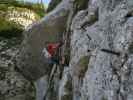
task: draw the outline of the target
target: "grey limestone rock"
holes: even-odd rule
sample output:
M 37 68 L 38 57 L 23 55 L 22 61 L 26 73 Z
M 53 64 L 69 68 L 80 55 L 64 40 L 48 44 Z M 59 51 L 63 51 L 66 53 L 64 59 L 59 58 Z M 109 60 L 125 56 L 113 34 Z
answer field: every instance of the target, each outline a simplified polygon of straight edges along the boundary
M 76 11 L 69 11 L 74 9 L 74 0 L 62 0 L 62 2 L 50 13 L 42 19 L 40 23 L 38 23 L 31 28 L 25 31 L 27 35 L 23 44 L 21 52 L 22 62 L 20 65 L 20 69 L 24 68 L 24 73 L 30 78 L 35 80 L 44 75 L 46 75 L 47 68 L 41 60 L 41 52 L 44 46 L 43 43 L 47 40 L 47 36 L 53 33 L 57 34 L 62 32 L 69 28 L 70 28 L 71 32 L 71 38 L 70 47 L 71 51 L 70 56 L 70 62 L 68 67 L 69 73 L 71 78 L 70 83 L 72 83 L 72 94 L 69 90 L 70 93 L 66 92 L 64 84 L 67 83 L 68 78 L 65 72 L 62 75 L 62 79 L 53 83 L 60 84 L 58 88 L 55 92 L 57 92 L 55 99 L 64 100 L 132 100 L 133 96 L 132 86 L 133 80 L 132 74 L 133 60 L 132 54 L 133 52 L 133 11 L 132 0 L 88 0 L 88 7 L 81 10 Z M 67 17 L 71 13 L 74 15 L 69 16 L 70 18 Z M 31 67 L 34 71 L 32 73 Z M 69 19 L 69 25 L 67 22 Z

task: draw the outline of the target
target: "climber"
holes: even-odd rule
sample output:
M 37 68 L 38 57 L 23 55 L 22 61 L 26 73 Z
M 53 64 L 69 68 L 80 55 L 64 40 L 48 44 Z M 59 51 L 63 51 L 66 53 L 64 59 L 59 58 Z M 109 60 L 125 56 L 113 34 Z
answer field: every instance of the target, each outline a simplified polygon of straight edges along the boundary
M 47 89 L 45 94 L 43 98 L 43 100 L 46 100 L 46 97 L 48 93 L 50 88 L 51 88 L 51 84 L 53 80 L 54 76 L 55 72 L 56 74 L 57 66 L 59 69 L 61 74 L 62 72 L 60 64 L 62 64 L 59 62 L 63 62 L 62 57 L 59 56 L 59 50 L 62 46 L 64 43 L 61 41 L 57 42 L 53 43 L 55 42 L 45 42 L 45 46 L 47 46 L 43 49 L 42 54 L 44 55 L 45 59 L 46 61 L 47 59 L 47 62 L 49 65 L 50 68 L 52 65 L 52 68 L 49 74 L 48 88 Z
M 43 49 L 43 53 L 46 59 L 47 58 L 48 59 L 48 63 L 53 65 L 54 64 L 58 64 L 59 65 L 60 60 L 59 56 L 59 52 L 58 52 L 60 47 L 64 44 L 63 43 L 61 40 L 60 42 L 52 43 L 50 43 L 46 42 L 46 48 Z

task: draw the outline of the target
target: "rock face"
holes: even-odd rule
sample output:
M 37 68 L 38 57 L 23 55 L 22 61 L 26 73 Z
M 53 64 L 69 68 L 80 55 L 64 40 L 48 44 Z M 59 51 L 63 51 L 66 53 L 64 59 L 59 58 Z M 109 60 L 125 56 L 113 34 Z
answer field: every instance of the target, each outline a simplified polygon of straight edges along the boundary
M 49 34 L 52 33 L 58 34 L 69 27 L 71 31 L 71 39 L 70 46 L 71 51 L 70 55 L 71 57 L 69 65 L 67 72 L 65 67 L 62 76 L 62 80 L 57 77 L 53 81 L 53 85 L 54 93 L 53 90 L 49 91 L 49 92 L 57 95 L 53 99 L 48 98 L 45 100 L 132 100 L 133 96 L 132 88 L 133 78 L 133 54 L 132 56 L 133 50 L 133 1 L 131 0 L 85 0 L 88 4 L 85 9 L 79 4 L 85 4 L 79 0 L 63 0 L 60 4 L 39 23 L 35 25 L 25 32 L 29 33 L 29 36 L 26 37 L 24 42 L 20 57 L 22 59 L 19 61 L 20 69 L 25 68 L 23 72 L 28 77 L 32 78 L 36 80 L 43 76 L 44 78 L 48 75 L 46 72 L 47 70 L 42 61 L 39 61 L 41 56 L 41 52 L 43 48 L 43 44 L 46 40 L 45 33 Z M 34 73 L 30 72 L 27 68 L 31 68 L 36 72 Z M 34 56 L 25 56 L 29 53 Z M 36 70 L 40 68 L 44 70 L 43 71 Z M 59 21 L 63 19 L 62 24 Z M 44 87 L 48 87 L 47 83 Z M 43 100 L 38 98 L 37 98 L 37 100 Z M 69 25 L 63 25 L 67 23 Z M 64 13 L 62 17 L 62 12 Z
M 18 38 L 14 37 L 9 39 L 5 38 L 1 38 L 0 36 L 0 100 L 29 100 L 34 99 L 35 96 L 34 92 L 35 90 L 33 85 L 31 85 L 31 82 L 30 82 L 23 77 L 22 74 L 19 73 L 16 67 L 14 59 L 18 51 L 19 45 L 21 41 L 20 41 L 21 39 L 17 37 Z
M 130 47 L 132 43 L 133 36 L 132 35 L 133 30 L 132 29 L 133 27 L 132 6 L 129 6 L 128 2 L 121 0 L 117 1 L 113 0 L 110 2 L 109 0 L 103 1 L 105 0 L 93 0 L 89 2 L 88 7 L 88 13 L 86 16 L 86 11 L 81 11 L 74 17 L 71 28 L 73 31 L 73 33 L 71 37 L 71 48 L 72 46 L 71 54 L 71 58 L 70 67 L 72 70 L 73 84 L 74 92 L 73 99 L 76 100 L 127 100 L 131 100 L 133 95 L 131 91 L 132 91 L 131 86 L 132 88 L 131 82 L 132 84 L 132 66 L 133 68 L 132 61 L 133 63 L 132 54 L 130 51 Z M 86 65 L 80 66 L 78 65 L 79 61 L 85 56 L 89 56 L 88 67 L 86 71 L 84 73 L 84 77 L 79 77 L 76 73 L 77 69 Z M 98 19 L 92 22 L 91 23 L 92 19 L 91 20 L 92 15 L 90 14 L 92 14 L 98 18 Z M 85 21 L 82 19 L 86 19 L 87 16 L 89 18 Z M 98 9 L 98 13 L 96 16 L 95 12 L 97 12 Z M 87 23 L 86 25 L 83 23 Z

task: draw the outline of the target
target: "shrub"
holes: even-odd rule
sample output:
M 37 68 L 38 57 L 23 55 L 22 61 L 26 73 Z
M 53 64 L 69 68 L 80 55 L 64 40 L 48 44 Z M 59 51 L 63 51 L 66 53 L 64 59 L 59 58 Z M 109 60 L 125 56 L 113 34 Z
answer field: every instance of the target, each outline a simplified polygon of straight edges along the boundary
M 0 10 L 7 10 L 9 6 L 10 8 L 10 6 L 17 7 L 25 8 L 29 9 L 33 11 L 41 17 L 43 17 L 45 13 L 45 9 L 43 4 L 34 3 L 26 2 L 21 2 L 23 1 L 19 2 L 21 1 L 11 0 L 0 0 Z
M 62 0 L 52 0 L 50 3 L 48 8 L 47 11 L 48 12 L 52 11 Z
M 23 30 L 21 26 L 18 24 L 11 21 L 10 22 L 8 21 L 4 18 L 0 17 L 0 24 L 1 22 L 0 27 L 0 36 L 3 37 L 7 38 L 14 37 L 22 36 L 22 34 L 21 34 Z

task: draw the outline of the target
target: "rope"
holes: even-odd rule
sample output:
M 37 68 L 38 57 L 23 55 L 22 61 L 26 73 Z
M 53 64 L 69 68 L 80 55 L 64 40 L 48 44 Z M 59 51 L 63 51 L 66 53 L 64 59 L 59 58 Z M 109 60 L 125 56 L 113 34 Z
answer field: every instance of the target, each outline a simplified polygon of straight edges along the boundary
M 48 81 L 48 87 L 46 91 L 46 95 L 45 93 L 43 100 L 46 100 L 46 98 L 51 87 L 51 83 L 52 83 L 54 77 L 54 73 L 55 73 L 57 69 L 57 65 L 55 64 L 54 64 L 50 74 L 50 77 Z

